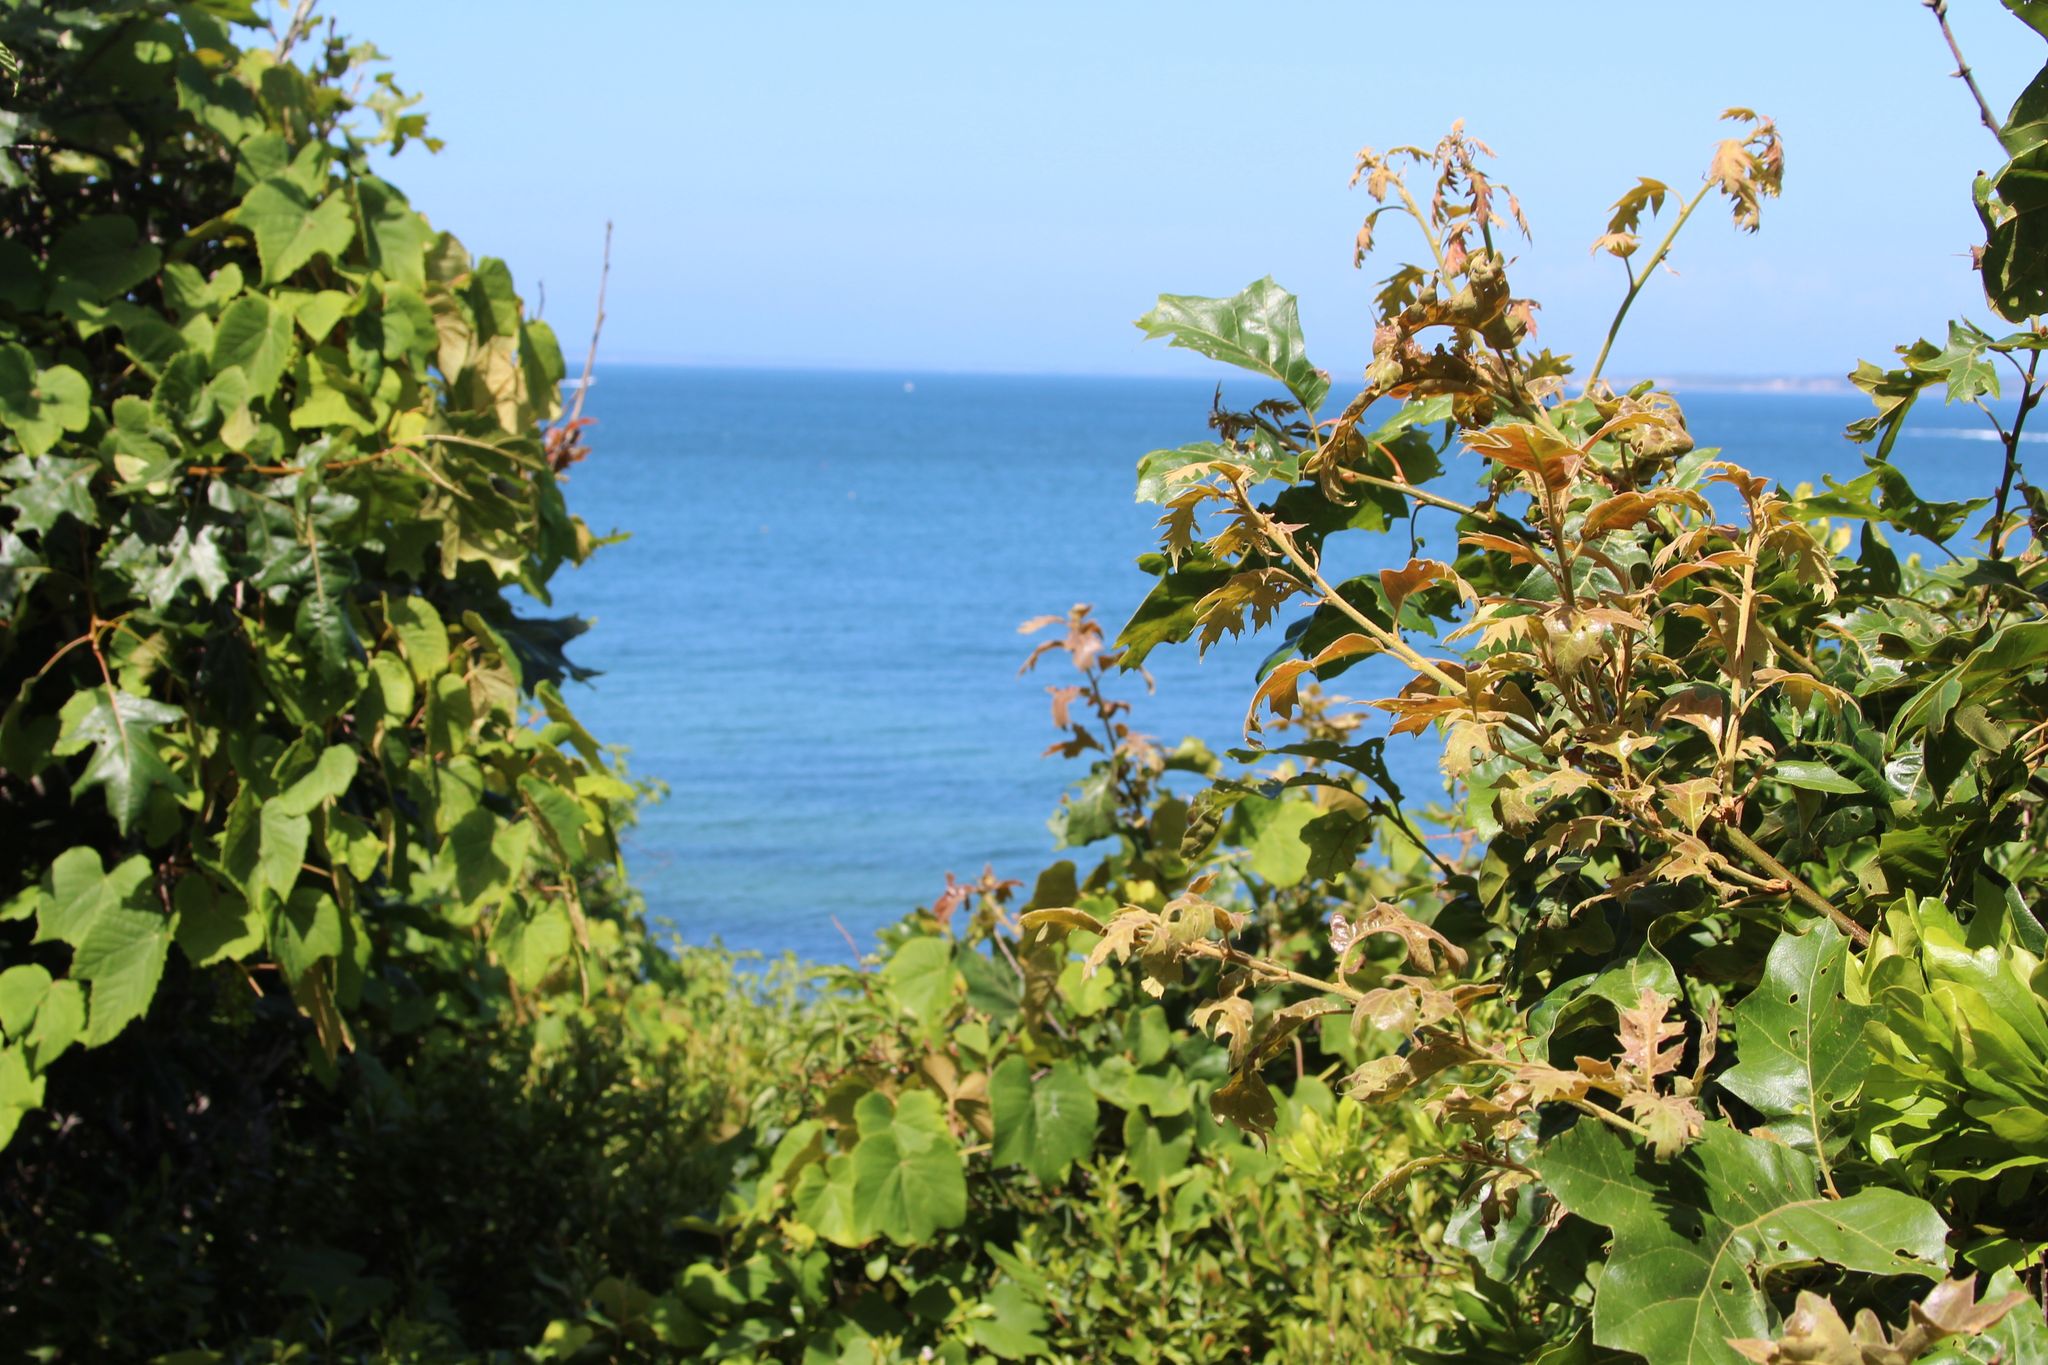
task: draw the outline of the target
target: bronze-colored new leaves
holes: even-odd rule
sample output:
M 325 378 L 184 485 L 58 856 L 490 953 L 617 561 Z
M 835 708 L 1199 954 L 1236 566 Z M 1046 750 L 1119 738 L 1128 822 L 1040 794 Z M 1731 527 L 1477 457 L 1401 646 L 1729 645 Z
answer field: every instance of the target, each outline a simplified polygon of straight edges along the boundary
M 1977 1299 L 1976 1275 L 1946 1281 L 1908 1308 L 1908 1326 L 1889 1334 L 1871 1309 L 1859 1310 L 1852 1328 L 1829 1300 L 1804 1290 L 1776 1340 L 1730 1339 L 1729 1346 L 1757 1365 L 1911 1365 L 1948 1337 L 1975 1337 L 1997 1325 L 2006 1315 L 2030 1302 L 2028 1294 L 2016 1290 L 1994 1301 Z

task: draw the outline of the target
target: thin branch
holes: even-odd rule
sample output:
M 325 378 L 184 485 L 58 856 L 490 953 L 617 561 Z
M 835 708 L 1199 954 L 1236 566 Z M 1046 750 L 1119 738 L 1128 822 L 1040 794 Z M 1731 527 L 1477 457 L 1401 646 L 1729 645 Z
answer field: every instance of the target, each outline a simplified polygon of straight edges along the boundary
M 316 0 L 298 0 L 295 10 L 275 50 L 275 58 L 280 63 L 284 62 L 293 46 L 310 28 L 310 19 Z
M 1783 865 L 1735 825 L 1730 823 L 1722 825 L 1722 832 L 1733 847 L 1785 884 L 1795 899 L 1829 918 L 1860 947 L 1867 947 L 1871 940 L 1870 932 L 1822 896 Z
M 1985 411 L 1998 431 L 2005 448 L 2005 460 L 1991 524 L 1990 558 L 1996 560 L 2002 557 L 2006 532 L 2005 521 L 2010 494 L 2018 468 L 2020 439 L 2029 412 L 2040 401 L 2041 393 L 2034 382 L 2040 354 L 2038 350 L 2030 353 L 2023 390 L 2010 433 L 2006 431 L 1987 407 Z
M 1669 230 L 1647 261 L 1640 275 L 1631 274 L 1631 283 L 1611 323 L 1595 363 L 1585 382 L 1582 393 L 1590 392 L 1594 383 L 1600 378 L 1622 325 L 1634 301 L 1653 276 L 1658 265 L 1662 263 L 1683 226 L 1714 186 L 1710 180 L 1686 203 Z
M 1926 7 L 1935 17 L 1958 68 L 1951 74 L 1964 82 L 1977 106 L 1981 121 L 2003 148 L 2004 144 L 1999 124 L 1966 61 L 1949 24 L 1947 14 L 1947 0 L 1922 0 Z
M 605 320 L 605 301 L 608 282 L 613 223 L 607 219 L 600 285 L 592 336 L 576 394 L 569 417 L 570 426 L 580 420 L 585 398 L 590 384 L 601 333 Z

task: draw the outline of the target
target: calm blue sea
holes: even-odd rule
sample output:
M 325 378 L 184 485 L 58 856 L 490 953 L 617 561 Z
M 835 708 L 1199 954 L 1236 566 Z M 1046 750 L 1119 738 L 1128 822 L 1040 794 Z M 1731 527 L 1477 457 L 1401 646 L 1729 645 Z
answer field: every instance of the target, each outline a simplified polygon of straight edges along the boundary
M 654 914 L 684 940 L 843 961 L 852 954 L 834 919 L 866 949 L 876 928 L 937 895 L 949 870 L 970 878 L 986 863 L 1027 883 L 1052 856 L 1045 820 L 1079 766 L 1038 756 L 1052 738 L 1044 688 L 1073 676 L 1060 658 L 1021 678 L 1022 619 L 1091 602 L 1113 633 L 1151 584 L 1132 559 L 1152 546 L 1153 509 L 1132 501 L 1133 464 L 1147 450 L 1202 438 L 1213 385 L 1204 381 L 605 367 L 586 401 L 595 452 L 566 486 L 570 506 L 598 532 L 631 535 L 556 581 L 556 606 L 595 621 L 572 654 L 603 675 L 569 697 L 600 740 L 628 747 L 632 770 L 669 788 L 629 838 L 627 861 Z M 1698 441 L 1787 483 L 1862 470 L 1840 428 L 1869 410 L 1861 395 L 1680 391 Z M 1155 697 L 1132 678 L 1138 728 L 1167 740 L 1197 734 L 1219 748 L 1234 744 L 1264 643 L 1227 642 L 1199 663 L 1189 649 L 1154 654 Z M 1893 455 L 1927 497 L 1986 495 L 1996 483 L 2000 447 L 1978 437 L 1969 412 L 1929 408 Z M 1434 749 L 1412 743 L 1393 756 L 1411 798 L 1433 788 Z M 1424 518 L 1425 554 L 1453 552 L 1449 514 Z M 1347 695 L 1377 696 L 1386 678 L 1358 668 L 1343 679 Z M 1405 561 L 1405 537 L 1386 558 Z

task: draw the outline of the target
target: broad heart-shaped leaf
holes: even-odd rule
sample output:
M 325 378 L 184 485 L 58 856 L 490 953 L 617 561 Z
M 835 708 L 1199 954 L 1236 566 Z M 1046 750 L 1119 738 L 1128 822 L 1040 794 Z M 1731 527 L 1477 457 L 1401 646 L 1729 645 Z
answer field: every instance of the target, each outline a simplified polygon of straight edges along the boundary
M 253 234 L 266 284 L 283 280 L 320 253 L 338 261 L 355 237 L 354 217 L 343 194 L 330 194 L 315 206 L 302 189 L 285 176 L 263 180 L 248 192 L 236 211 L 235 220 Z
M 1161 295 L 1155 308 L 1135 323 L 1151 338 L 1168 337 L 1172 346 L 1183 347 L 1281 381 L 1308 413 L 1313 413 L 1327 393 L 1330 381 L 1307 361 L 1295 297 L 1266 276 L 1229 299 Z
M 866 1235 L 880 1234 L 902 1245 L 927 1241 L 935 1231 L 960 1225 L 965 1220 L 967 1201 L 965 1176 L 958 1148 L 945 1122 L 941 1101 L 929 1091 L 908 1091 L 897 1104 L 877 1091 L 863 1096 L 854 1110 L 860 1138 L 850 1157 L 856 1221 Z
M 864 1242 L 855 1213 L 854 1179 L 849 1155 L 833 1156 L 828 1163 L 812 1163 L 802 1171 L 793 1190 L 793 1200 L 797 1217 L 821 1237 L 840 1246 L 856 1247 Z
M 91 391 L 84 377 L 71 367 L 62 364 L 42 370 L 26 347 L 12 344 L 0 347 L 0 424 L 12 431 L 22 451 L 31 456 L 45 454 L 67 432 L 83 431 L 89 422 Z
M 954 1000 L 957 975 L 953 965 L 951 944 L 942 938 L 913 938 L 896 951 L 883 971 L 882 976 L 898 1006 L 923 1026 L 930 1027 L 942 1019 Z
M 1540 1178 L 1566 1210 L 1612 1230 L 1612 1246 L 1593 1305 L 1594 1343 L 1639 1354 L 1661 1365 L 1740 1365 L 1744 1358 L 1726 1343 L 1733 1338 L 1771 1338 L 1775 1326 L 1761 1280 L 1772 1267 L 1814 1261 L 1876 1275 L 1915 1275 L 1938 1281 L 1945 1274 L 1947 1226 L 1930 1205 L 1895 1190 L 1875 1188 L 1838 1200 L 1817 1194 L 1818 1169 L 1812 1158 L 1790 1147 L 1742 1135 L 1723 1123 L 1711 1123 L 1681 1158 L 1661 1164 L 1599 1123 L 1585 1119 L 1539 1148 L 1532 1162 Z
M 490 937 L 489 946 L 514 982 L 524 989 L 535 989 L 571 950 L 574 929 L 564 904 L 551 899 L 532 903 L 516 898 L 500 911 Z
M 96 786 L 103 788 L 109 809 L 122 833 L 127 833 L 141 815 L 152 789 L 160 786 L 179 793 L 185 784 L 162 760 L 152 729 L 184 718 L 179 707 L 99 686 L 73 695 L 60 711 L 61 731 L 53 752 L 63 758 L 91 746 L 95 752 L 72 787 L 73 798 Z
M 292 313 L 261 294 L 246 294 L 230 304 L 216 326 L 209 363 L 211 371 L 216 377 L 231 367 L 239 367 L 248 381 L 248 400 L 268 399 L 289 367 L 293 354 Z
M 994 1125 L 993 1160 L 999 1165 L 1021 1164 L 1047 1184 L 1063 1178 L 1073 1161 L 1085 1159 L 1094 1148 L 1099 1108 L 1083 1068 L 1071 1061 L 1056 1062 L 1043 1078 L 1032 1080 L 1030 1064 L 1020 1056 L 1010 1056 L 991 1073 L 988 1086 Z
M 1761 984 L 1733 1010 L 1738 1064 L 1720 1077 L 1719 1083 L 1758 1111 L 1781 1137 L 1799 1147 L 1826 1153 L 1837 1130 L 1847 1125 L 1844 1110 L 1868 1071 L 1870 1052 L 1864 1040 L 1865 1024 L 1880 1012 L 1874 1007 L 1849 1003 L 1841 992 L 1848 954 L 1848 940 L 1826 920 L 1799 934 L 1784 933 L 1769 951 Z

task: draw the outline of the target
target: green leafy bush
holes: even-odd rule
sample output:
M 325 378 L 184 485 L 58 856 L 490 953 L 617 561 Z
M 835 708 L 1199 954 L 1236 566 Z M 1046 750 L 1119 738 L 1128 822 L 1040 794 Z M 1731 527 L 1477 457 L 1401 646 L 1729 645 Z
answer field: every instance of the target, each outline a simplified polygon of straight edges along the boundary
M 1 852 L 0 1145 L 39 1107 L 71 1048 L 107 1048 L 150 1010 L 238 989 L 293 1000 L 329 1070 L 360 1027 L 381 1027 L 497 971 L 523 991 L 579 964 L 591 932 L 581 891 L 616 858 L 611 809 L 632 796 L 555 691 L 576 623 L 519 617 L 504 590 L 544 597 L 551 573 L 591 552 L 592 536 L 564 508 L 555 476 L 574 442 L 541 429 L 559 413 L 560 356 L 546 325 L 526 319 L 502 262 L 473 258 L 373 173 L 372 153 L 420 137 L 422 120 L 383 76 L 360 105 L 341 93 L 376 58 L 373 50 L 288 32 L 274 50 L 236 46 L 237 4 L 53 12 L 19 3 L 0 15 L 0 40 L 20 61 L 0 256 L 0 420 L 8 449 L 1 468 L 0 806 L 11 834 Z M 318 47 L 307 68 L 284 59 L 296 39 Z
M 1248 737 L 1365 657 L 1390 657 L 1413 678 L 1371 705 L 1400 733 L 1438 732 L 1463 856 L 1432 856 L 1395 896 L 1330 920 L 1336 968 L 1315 975 L 1245 948 L 1227 898 L 1129 905 L 1104 918 L 1053 907 L 1022 919 L 1040 937 L 1086 929 L 1154 981 L 1220 967 L 1214 1002 L 1194 1015 L 1230 1037 L 1232 1077 L 1212 1102 L 1250 1130 L 1271 1128 L 1270 1051 L 1242 1043 L 1257 1021 L 1332 1014 L 1380 1045 L 1341 1085 L 1350 1100 L 1422 1109 L 1454 1136 L 1410 1169 L 1463 1172 L 1451 1228 L 1474 1229 L 1460 1321 L 1421 1348 L 1426 1359 L 1741 1361 L 2045 1358 L 2041 1167 L 2048 1045 L 2039 770 L 2048 756 L 2042 499 L 2019 462 L 2048 330 L 2021 305 L 2048 266 L 2028 244 L 2026 169 L 2042 71 L 1999 134 L 2015 164 L 1982 182 L 1987 298 L 2021 329 L 2003 337 L 1966 322 L 1853 376 L 1879 409 L 1847 434 L 1875 445 L 1859 478 L 1787 492 L 1693 441 L 1676 400 L 1647 382 L 1619 392 L 1601 377 L 1624 317 L 1697 207 L 1719 194 L 1746 231 L 1780 188 L 1784 154 L 1774 125 L 1747 110 L 1645 260 L 1639 231 L 1679 195 L 1647 178 L 1622 196 L 1596 249 L 1620 258 L 1627 290 L 1591 369 L 1526 346 L 1534 304 L 1512 295 L 1501 238 L 1525 225 L 1481 146 L 1457 129 L 1434 149 L 1361 154 L 1358 175 L 1373 201 L 1361 261 L 1384 214 L 1412 219 L 1430 253 L 1385 281 L 1364 391 L 1327 410 L 1328 380 L 1308 363 L 1292 297 L 1264 279 L 1229 300 L 1164 296 L 1141 328 L 1279 383 L 1288 397 L 1212 415 L 1219 439 L 1145 457 L 1138 496 L 1163 505 L 1156 588 L 1120 638 L 1132 653 L 1266 627 L 1303 604 L 1252 695 Z M 1936 385 L 1989 417 L 2005 454 L 1996 488 L 1965 504 L 1923 500 L 1888 455 L 1916 397 Z M 1354 776 L 1314 775 L 1297 836 L 1315 878 L 1413 837 L 1391 782 L 1362 766 Z M 1322 571 L 1340 537 L 1421 531 L 1454 533 L 1461 552 L 1334 583 Z M 1448 488 L 1442 454 L 1455 442 L 1476 457 L 1477 491 Z M 1407 970 L 1389 974 L 1370 949 L 1393 940 Z M 1228 781 L 1195 798 L 1198 807 L 1237 799 Z
M 1287 292 L 1265 279 L 1230 300 L 1163 296 L 1145 331 L 1250 370 L 1287 395 L 1212 413 L 1215 439 L 1141 460 L 1138 495 L 1163 507 L 1155 589 L 1112 645 L 1084 609 L 1036 621 L 1061 754 L 1086 766 L 1051 822 L 1068 850 L 1033 883 L 954 879 L 858 965 L 819 968 L 659 946 L 616 862 L 637 790 L 561 702 L 575 622 L 521 618 L 511 604 L 595 547 L 560 497 L 579 427 L 559 421 L 560 354 L 495 261 L 472 259 L 375 174 L 374 151 L 425 138 L 412 104 L 359 48 L 296 21 L 249 47 L 250 11 L 214 3 L 0 9 L 12 91 L 0 266 L 0 1023 L 0 1339 L 39 1359 L 734 1360 L 1879 1361 L 2048 1359 L 2040 1293 L 2048 1026 L 2038 772 L 2048 753 L 2045 502 L 2018 460 L 2045 333 L 2028 313 L 2048 271 L 2030 238 L 2033 86 L 1999 134 L 2012 163 L 1981 181 L 1987 297 L 2022 330 L 2002 336 L 1966 323 L 1853 376 L 1876 402 L 1863 474 L 1790 493 L 1697 449 L 1671 395 L 1601 380 L 1627 312 L 1694 212 L 1717 193 L 1749 230 L 1783 175 L 1776 129 L 1745 110 L 1693 196 L 1639 181 L 1595 245 L 1624 263 L 1627 291 L 1589 373 L 1535 350 L 1499 244 L 1520 213 L 1469 138 L 1360 160 L 1372 217 L 1411 217 L 1430 253 L 1384 282 L 1366 390 L 1332 413 Z M 1280 627 L 1235 751 L 1153 742 L 1112 685 L 1156 649 Z M 1922 500 L 1888 455 L 1916 399 L 1932 386 L 1993 413 L 2005 456 L 1998 487 L 1965 504 Z M 1414 674 L 1377 708 L 1399 733 L 1439 732 L 1450 802 L 1416 810 L 1331 682 L 1375 654 Z M 1327 547 L 1448 522 L 1460 553 L 1332 583 Z M 1451 444 L 1478 455 L 1476 491 L 1448 486 Z

